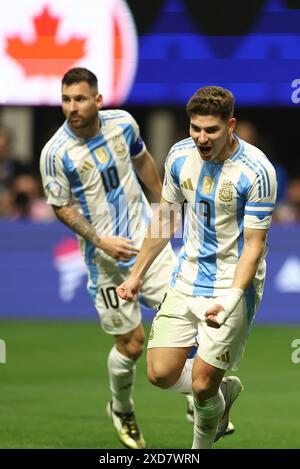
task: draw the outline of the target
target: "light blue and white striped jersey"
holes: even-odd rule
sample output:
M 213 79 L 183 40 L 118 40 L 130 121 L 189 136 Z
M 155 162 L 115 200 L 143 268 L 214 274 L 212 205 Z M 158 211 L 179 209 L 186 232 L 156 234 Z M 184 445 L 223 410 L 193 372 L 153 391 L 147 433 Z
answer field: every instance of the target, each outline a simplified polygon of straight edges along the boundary
M 270 226 L 272 212 L 275 205 L 277 187 L 275 170 L 270 162 L 260 150 L 235 136 L 239 146 L 230 158 L 221 163 L 207 162 L 202 160 L 192 139 L 188 138 L 177 143 L 171 148 L 165 164 L 165 177 L 162 195 L 164 199 L 171 203 L 187 201 L 185 205 L 185 219 L 182 249 L 179 254 L 178 262 L 172 275 L 172 284 L 174 288 L 188 295 L 203 296 L 217 296 L 223 294 L 224 290 L 231 287 L 237 262 L 243 248 L 243 228 L 266 229 Z M 265 271 L 265 262 L 262 258 L 254 282 L 263 282 Z
M 40 163 L 40 170 L 48 203 L 57 206 L 62 206 L 72 203 L 76 203 L 81 212 L 95 228 L 99 236 L 123 236 L 132 239 L 136 247 L 140 247 L 152 213 L 151 209 L 138 181 L 132 165 L 132 159 L 138 158 L 147 150 L 140 136 L 138 125 L 131 115 L 127 112 L 122 110 L 108 110 L 99 112 L 101 123 L 101 131 L 95 138 L 83 139 L 76 136 L 65 122 L 43 148 Z M 135 257 L 126 262 L 118 262 L 79 236 L 81 248 L 90 271 L 95 269 L 95 253 L 118 267 L 126 267 L 135 263 Z

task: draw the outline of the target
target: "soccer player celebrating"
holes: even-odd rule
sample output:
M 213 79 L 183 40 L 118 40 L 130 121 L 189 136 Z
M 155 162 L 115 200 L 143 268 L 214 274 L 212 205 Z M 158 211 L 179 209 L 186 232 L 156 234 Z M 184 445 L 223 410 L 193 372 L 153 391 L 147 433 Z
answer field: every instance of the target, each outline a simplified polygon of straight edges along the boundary
M 120 297 L 132 302 L 143 285 L 146 274 L 150 266 L 167 244 L 174 230 L 171 211 L 180 209 L 186 199 L 183 245 L 166 295 L 154 319 L 148 345 L 148 375 L 151 382 L 158 386 L 184 392 L 190 379 L 185 370 L 186 358 L 197 334 L 199 346 L 192 372 L 195 417 L 193 449 L 211 448 L 213 443 L 223 434 L 227 426 L 230 407 L 242 389 L 241 381 L 234 376 L 222 379 L 226 370 L 238 370 L 251 324 L 262 297 L 265 274 L 266 237 L 276 199 L 276 176 L 274 168 L 264 154 L 257 148 L 240 139 L 234 133 L 236 121 L 233 116 L 234 98 L 231 92 L 221 87 L 209 86 L 201 88 L 192 96 L 187 105 L 187 110 L 190 120 L 190 137 L 177 143 L 172 147 L 166 160 L 164 185 L 160 205 L 154 214 L 149 229 L 129 278 L 118 287 L 117 291 Z M 166 234 L 166 225 L 170 228 L 169 236 L 151 237 L 156 225 Z
M 143 351 L 144 335 L 139 304 L 120 300 L 116 292 L 116 286 L 126 279 L 134 262 L 152 214 L 150 207 L 138 181 L 136 174 L 159 200 L 161 196 L 162 184 L 155 164 L 140 135 L 138 125 L 130 114 L 122 110 L 109 110 L 99 112 L 102 107 L 102 96 L 98 93 L 97 77 L 90 71 L 84 68 L 75 68 L 68 71 L 62 79 L 62 108 L 67 120 L 58 130 L 42 150 L 40 168 L 47 202 L 53 206 L 57 218 L 77 233 L 81 250 L 88 268 L 88 290 L 101 317 L 102 328 L 116 340 L 108 356 L 109 379 L 112 399 L 107 408 L 121 442 L 128 448 L 136 449 L 145 447 L 145 442 L 136 422 L 132 395 L 135 372 L 135 363 Z M 171 247 L 167 246 L 145 276 L 141 294 L 151 308 L 159 304 L 168 285 L 175 259 Z

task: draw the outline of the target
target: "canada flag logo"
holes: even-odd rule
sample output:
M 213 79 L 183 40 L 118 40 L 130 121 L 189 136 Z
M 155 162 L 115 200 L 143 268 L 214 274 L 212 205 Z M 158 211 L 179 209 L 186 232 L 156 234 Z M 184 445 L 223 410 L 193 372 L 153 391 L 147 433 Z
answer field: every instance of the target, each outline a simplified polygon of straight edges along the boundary
M 23 0 L 22 2 L 11 0 L 1 10 L 0 35 L 0 55 L 1 63 L 0 94 L 7 104 L 60 104 L 61 78 L 70 67 L 82 66 L 90 69 L 98 76 L 100 92 L 104 95 L 105 105 L 121 103 L 129 93 L 134 77 L 137 60 L 137 37 L 132 16 L 124 0 L 63 0 Z
M 29 43 L 24 41 L 20 34 L 7 38 L 7 54 L 18 62 L 22 67 L 27 76 L 33 76 L 38 75 L 42 72 L 44 76 L 62 76 L 66 70 L 72 67 L 76 62 L 84 57 L 87 39 L 79 39 L 76 37 L 72 37 L 63 43 L 59 43 L 57 39 L 57 32 L 61 19 L 51 15 L 47 6 L 45 6 L 40 14 L 33 18 L 35 34 L 33 40 Z

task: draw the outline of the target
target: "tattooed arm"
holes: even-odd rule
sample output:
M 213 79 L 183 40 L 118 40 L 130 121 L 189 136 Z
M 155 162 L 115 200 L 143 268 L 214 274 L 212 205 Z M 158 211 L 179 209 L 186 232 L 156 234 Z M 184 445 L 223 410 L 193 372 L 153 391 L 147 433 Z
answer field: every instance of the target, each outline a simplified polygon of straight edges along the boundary
M 70 205 L 60 206 L 62 207 L 53 206 L 53 208 L 57 218 L 66 225 L 72 230 L 83 237 L 88 241 L 95 245 L 96 247 L 100 247 L 101 241 L 94 228 L 88 221 L 74 206 Z
M 84 238 L 89 242 L 93 244 L 98 248 L 103 250 L 108 255 L 115 259 L 125 261 L 131 258 L 137 254 L 138 250 L 132 245 L 132 241 L 126 238 L 113 236 L 103 237 L 99 237 L 95 229 L 85 217 L 77 210 L 75 206 L 67 205 L 59 207 L 53 205 L 54 211 L 58 219 L 76 233 Z

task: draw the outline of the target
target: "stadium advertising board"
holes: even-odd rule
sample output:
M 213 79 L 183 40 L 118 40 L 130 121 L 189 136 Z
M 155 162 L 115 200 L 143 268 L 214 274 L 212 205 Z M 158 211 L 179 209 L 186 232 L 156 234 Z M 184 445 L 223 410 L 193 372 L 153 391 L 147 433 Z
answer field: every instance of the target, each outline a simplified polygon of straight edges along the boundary
M 300 79 L 299 70 L 300 48 L 300 0 L 257 0 L 241 4 L 240 0 L 231 0 L 229 9 L 227 2 L 211 0 L 205 3 L 192 0 L 156 0 L 150 3 L 132 0 L 64 0 L 24 0 L 20 2 L 12 0 L 1 7 L 0 42 L 1 75 L 0 80 L 0 102 L 8 104 L 60 104 L 60 77 L 67 69 L 74 66 L 87 66 L 97 74 L 106 105 L 119 105 L 126 100 L 129 105 L 183 105 L 198 87 L 210 84 L 223 86 L 232 90 L 239 106 L 294 106 L 300 102 Z
M 1 274 L 0 291 L 1 302 L 0 317 L 12 318 L 17 317 L 35 318 L 80 319 L 97 320 L 98 316 L 86 289 L 87 272 L 76 241 L 69 230 L 57 222 L 46 224 L 16 223 L 1 223 L 0 225 L 0 270 Z M 256 319 L 256 323 L 300 323 L 299 309 L 300 295 L 300 252 L 299 248 L 300 226 L 274 226 L 270 229 L 267 275 L 264 298 Z M 144 315 L 147 320 L 152 318 L 154 312 L 144 309 Z M 176 239 L 173 247 L 177 253 L 180 248 L 180 239 Z

